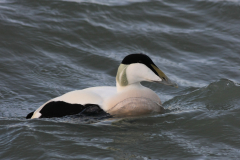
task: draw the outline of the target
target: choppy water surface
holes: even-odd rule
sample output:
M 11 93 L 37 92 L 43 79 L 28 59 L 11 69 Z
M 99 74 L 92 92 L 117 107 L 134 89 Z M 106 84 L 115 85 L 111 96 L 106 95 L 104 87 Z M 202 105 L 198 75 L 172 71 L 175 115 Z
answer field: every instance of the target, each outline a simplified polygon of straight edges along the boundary
M 78 0 L 66 1 L 60 1 L 0 0 L 0 159 L 212 159 L 240 159 L 240 153 L 240 65 L 240 1 L 236 0 L 218 0 L 156 1 L 125 0 L 120 2 L 107 0 L 93 1 Z M 114 86 L 117 67 L 122 59 L 127 55 L 133 53 L 144 53 L 151 57 L 157 66 L 179 85 L 178 89 L 157 84 L 147 83 L 143 84 L 154 90 L 162 100 L 167 112 L 163 114 L 131 119 L 112 119 L 106 120 L 79 118 L 69 118 L 26 120 L 25 116 L 50 99 L 73 90 L 96 86 Z

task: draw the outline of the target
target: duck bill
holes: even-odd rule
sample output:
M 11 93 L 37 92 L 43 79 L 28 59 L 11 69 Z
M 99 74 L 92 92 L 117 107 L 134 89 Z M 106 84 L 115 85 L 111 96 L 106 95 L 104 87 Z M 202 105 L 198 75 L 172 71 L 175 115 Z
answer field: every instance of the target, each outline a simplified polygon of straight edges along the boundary
M 172 86 L 176 88 L 178 88 L 178 85 L 173 81 L 168 78 L 159 68 L 154 65 L 152 65 L 153 69 L 155 70 L 157 74 L 162 80 L 163 81 L 157 81 L 157 83 L 160 83 L 165 85 Z

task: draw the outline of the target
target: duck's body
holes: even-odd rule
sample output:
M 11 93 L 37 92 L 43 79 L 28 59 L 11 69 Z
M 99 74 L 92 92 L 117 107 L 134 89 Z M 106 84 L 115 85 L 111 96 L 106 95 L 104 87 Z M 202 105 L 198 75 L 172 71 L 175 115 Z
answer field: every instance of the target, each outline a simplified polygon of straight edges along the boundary
M 165 79 L 165 83 L 172 84 L 165 74 L 160 71 L 151 60 L 148 56 L 141 54 L 134 54 L 126 57 L 125 58 L 122 63 L 119 67 L 116 79 L 116 87 L 105 86 L 99 87 L 95 87 L 69 92 L 61 96 L 55 98 L 47 102 L 37 109 L 34 113 L 30 113 L 26 118 L 40 118 L 61 117 L 67 115 L 77 114 L 85 111 L 86 107 L 91 107 L 91 105 L 98 106 L 100 110 L 102 110 L 111 115 L 117 117 L 134 116 L 152 113 L 153 112 L 160 112 L 162 111 L 160 99 L 156 93 L 150 89 L 145 87 L 140 84 L 141 81 L 146 81 L 163 82 Z M 138 59 L 137 62 L 133 61 L 134 57 Z M 149 68 L 149 64 L 153 66 L 152 68 Z

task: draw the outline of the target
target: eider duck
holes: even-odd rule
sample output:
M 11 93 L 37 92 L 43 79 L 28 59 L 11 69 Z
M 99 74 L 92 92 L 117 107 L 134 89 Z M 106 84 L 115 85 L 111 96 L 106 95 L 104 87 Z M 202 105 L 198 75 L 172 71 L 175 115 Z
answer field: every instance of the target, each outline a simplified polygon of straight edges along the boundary
M 43 118 L 61 117 L 69 115 L 73 115 L 86 112 L 89 113 L 93 112 L 98 113 L 105 112 L 110 115 L 114 117 L 118 117 L 135 116 L 144 115 L 154 113 L 158 113 L 162 111 L 161 103 L 160 99 L 156 93 L 150 89 L 141 85 L 141 81 L 156 82 L 177 87 L 177 85 L 170 80 L 154 63 L 147 55 L 143 54 L 130 54 L 123 59 L 118 69 L 116 77 L 116 87 L 111 86 L 107 86 L 93 87 L 81 90 L 72 91 L 48 101 L 33 112 L 29 113 L 26 118 L 28 119 Z

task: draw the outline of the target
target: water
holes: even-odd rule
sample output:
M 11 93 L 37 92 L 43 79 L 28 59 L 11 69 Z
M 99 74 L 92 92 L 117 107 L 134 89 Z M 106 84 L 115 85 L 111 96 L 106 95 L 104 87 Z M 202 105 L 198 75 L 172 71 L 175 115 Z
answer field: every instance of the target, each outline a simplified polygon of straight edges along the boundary
M 79 0 L 65 1 L 58 1 L 0 0 L 0 159 L 145 159 L 240 159 L 240 86 L 239 81 L 240 73 L 240 0 L 212 0 L 160 1 L 136 0 L 112 1 L 108 0 L 92 1 Z M 127 55 L 133 53 L 143 53 L 149 55 L 158 67 L 179 85 L 179 89 L 152 83 L 142 83 L 153 90 L 160 96 L 167 113 L 139 118 L 113 119 L 106 120 L 79 118 L 66 118 L 26 120 L 25 116 L 50 99 L 73 90 L 96 86 L 115 86 L 116 71 L 121 60 Z

